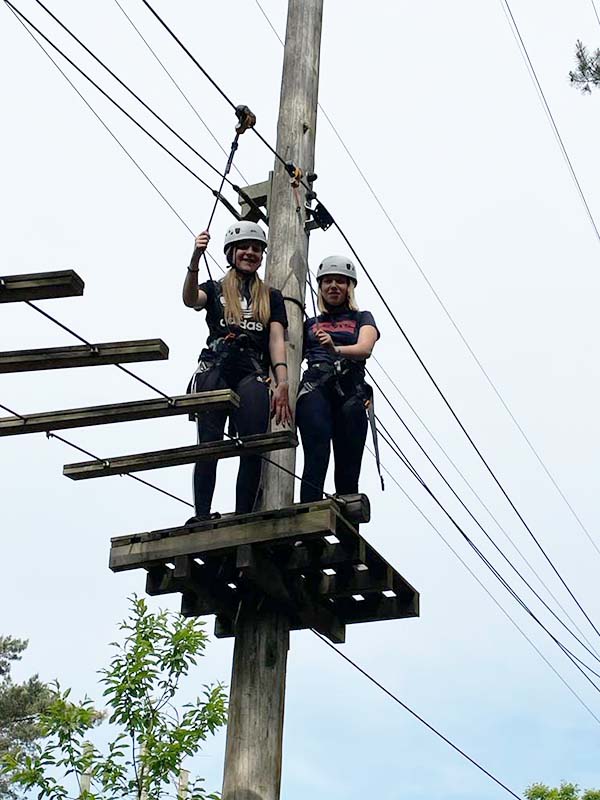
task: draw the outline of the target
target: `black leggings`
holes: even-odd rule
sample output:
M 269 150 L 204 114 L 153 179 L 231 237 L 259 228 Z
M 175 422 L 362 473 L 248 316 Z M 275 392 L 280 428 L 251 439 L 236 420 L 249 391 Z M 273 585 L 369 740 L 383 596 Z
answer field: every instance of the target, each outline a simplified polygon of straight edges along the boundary
M 240 407 L 230 412 L 224 411 L 208 411 L 199 413 L 197 423 L 199 443 L 222 440 L 229 412 L 238 436 L 264 433 L 269 429 L 270 413 L 270 400 L 268 386 L 256 375 L 239 375 L 222 372 L 219 367 L 213 366 L 205 372 L 198 374 L 195 379 L 194 390 L 199 392 L 225 388 L 232 388 L 240 396 Z M 236 498 L 235 513 L 250 513 L 254 508 L 260 481 L 262 461 L 260 456 L 241 456 L 236 486 Z M 216 482 L 217 460 L 196 462 L 193 481 L 196 516 L 209 514 Z
M 355 392 L 341 397 L 332 386 L 323 385 L 310 391 L 299 398 L 296 410 L 296 421 L 301 434 L 304 454 L 304 466 L 301 488 L 301 502 L 310 502 L 322 499 L 324 484 L 329 462 L 331 443 L 334 451 L 334 477 L 336 494 L 349 494 L 357 492 L 363 452 L 366 439 L 368 422 L 363 401 Z

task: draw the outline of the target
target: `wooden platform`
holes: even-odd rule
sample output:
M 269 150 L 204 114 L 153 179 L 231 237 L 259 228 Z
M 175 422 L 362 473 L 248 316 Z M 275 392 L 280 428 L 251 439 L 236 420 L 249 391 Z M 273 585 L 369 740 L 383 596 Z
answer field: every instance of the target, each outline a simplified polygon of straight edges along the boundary
M 131 473 L 193 463 L 200 461 L 237 457 L 247 455 L 257 455 L 278 450 L 298 447 L 298 440 L 292 431 L 281 431 L 246 436 L 241 440 L 223 440 L 184 447 L 167 449 L 139 454 L 114 457 L 64 465 L 63 474 L 74 480 L 79 480 Z
M 195 413 L 205 410 L 229 409 L 239 407 L 239 397 L 231 389 L 221 389 L 208 392 L 176 396 L 169 399 L 161 398 L 146 400 L 25 415 L 21 416 L 0 417 L 0 436 L 16 435 L 90 426 L 129 421 Z
M 0 303 L 30 301 L 83 295 L 84 283 L 77 273 L 72 270 L 62 270 L 60 271 L 4 276 L 0 276 Z
M 335 642 L 344 642 L 346 624 L 413 617 L 419 615 L 419 594 L 358 532 L 358 524 L 369 519 L 368 500 L 363 494 L 346 497 L 347 502 L 328 500 L 270 511 L 237 516 L 232 515 L 190 527 L 179 527 L 111 539 L 110 567 L 114 572 L 144 567 L 148 571 L 146 589 L 150 595 L 182 593 L 182 613 L 187 616 L 216 614 L 215 634 L 220 637 L 233 635 L 241 602 L 270 602 L 290 615 L 292 629 L 313 628 Z
M 168 358 L 169 348 L 160 338 L 134 341 L 103 343 L 95 343 L 90 347 L 86 345 L 0 352 L 0 373 L 12 373 L 115 364 L 164 360 Z

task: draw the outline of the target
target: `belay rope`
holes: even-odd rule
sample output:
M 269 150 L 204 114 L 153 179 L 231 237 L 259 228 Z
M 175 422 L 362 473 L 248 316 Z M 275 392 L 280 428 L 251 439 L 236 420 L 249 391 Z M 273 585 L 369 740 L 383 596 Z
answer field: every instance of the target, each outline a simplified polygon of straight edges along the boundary
M 218 204 L 221 199 L 221 194 L 224 184 L 232 166 L 234 157 L 237 150 L 239 137 L 247 130 L 253 127 L 256 123 L 256 117 L 247 105 L 238 105 L 234 111 L 238 120 L 236 127 L 236 133 L 230 151 L 218 190 L 213 190 L 215 201 L 205 230 L 208 232 L 212 223 Z M 213 280 L 205 250 L 203 256 L 210 281 L 214 281 Z

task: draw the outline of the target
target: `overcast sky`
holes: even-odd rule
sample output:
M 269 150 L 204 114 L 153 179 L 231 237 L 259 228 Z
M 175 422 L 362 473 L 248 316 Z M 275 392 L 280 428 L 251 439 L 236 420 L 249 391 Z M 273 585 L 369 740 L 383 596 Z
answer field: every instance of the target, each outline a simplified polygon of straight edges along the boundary
M 592 537 L 600 547 L 598 456 L 600 441 L 599 241 L 577 192 L 498 0 L 328 1 L 323 26 L 320 99 L 422 269 Z M 181 304 L 180 291 L 193 241 L 189 233 L 4 6 L 0 28 L 2 275 L 73 267 L 85 279 L 85 296 L 39 303 L 93 342 L 161 336 L 170 346 L 169 362 L 135 366 L 136 371 L 173 395 L 183 392 L 206 334 L 204 320 Z M 366 457 L 360 487 L 372 498 L 373 520 L 362 532 L 422 594 L 420 619 L 349 627 L 344 651 L 518 793 L 536 779 L 556 784 L 563 778 L 598 788 L 599 721 L 575 698 L 500 610 L 390 478 L 382 495 L 371 457 Z M 140 572 L 113 575 L 107 568 L 110 537 L 181 524 L 190 509 L 125 477 L 74 483 L 62 477 L 62 464 L 82 459 L 76 452 L 39 434 L 0 441 L 2 552 L 0 632 L 31 639 L 18 678 L 36 672 L 98 698 L 95 672 L 106 660 L 129 595 L 145 588 Z M 592 619 L 599 624 L 598 553 L 534 457 L 321 114 L 317 130 L 316 189 L 350 238 L 418 350 L 530 526 Z M 327 797 L 331 800 L 466 798 L 493 800 L 504 793 L 305 631 L 292 635 L 288 677 L 282 797 Z M 218 3 L 155 0 L 158 9 L 229 95 L 255 110 L 261 132 L 274 144 L 283 50 L 254 0 L 222 0 Z M 600 224 L 600 94 L 585 98 L 568 85 L 576 38 L 600 45 L 600 31 L 591 0 L 512 0 L 512 9 L 590 207 Z M 593 646 L 600 643 L 465 440 L 366 280 L 359 278 L 358 302 L 373 312 L 383 334 L 374 354 Z M 51 9 L 200 151 L 222 168 L 225 157 L 154 61 L 113 0 L 51 0 Z M 111 366 L 81 370 L 0 376 L 0 403 L 23 413 L 145 398 L 153 394 Z M 399 484 L 599 720 L 599 696 L 477 561 L 460 535 L 384 444 L 381 458 Z M 213 203 L 210 195 L 77 76 L 77 86 L 193 230 L 204 228 Z M 223 146 L 229 147 L 235 121 L 229 107 L 164 33 L 139 0 L 121 0 Z M 193 443 L 195 429 L 182 417 L 65 432 L 76 443 L 104 457 Z M 74 340 L 23 304 L 1 306 L 0 339 L 2 350 L 74 344 Z M 212 185 L 214 175 L 154 123 L 53 25 L 33 0 L 15 3 Z M 460 495 L 519 568 L 532 575 L 375 363 L 373 373 Z M 501 562 L 410 441 L 383 400 L 377 412 L 464 529 L 500 568 Z M 242 138 L 235 162 L 249 183 L 266 179 L 273 156 L 249 133 Z M 232 642 L 214 640 L 188 691 L 210 680 L 229 680 Z M 185 499 L 191 498 L 191 467 L 180 467 L 143 476 Z M 196 762 L 211 788 L 220 788 L 224 737 L 219 735 Z M 312 234 L 310 264 L 345 247 L 334 229 Z M 235 464 L 220 464 L 215 508 L 231 509 Z M 284 34 L 286 6 L 283 0 L 261 0 L 276 30 Z M 219 259 L 227 212 L 217 211 L 212 252 Z M 556 634 L 578 647 L 537 603 L 534 609 Z M 179 599 L 166 597 L 151 605 L 178 608 Z

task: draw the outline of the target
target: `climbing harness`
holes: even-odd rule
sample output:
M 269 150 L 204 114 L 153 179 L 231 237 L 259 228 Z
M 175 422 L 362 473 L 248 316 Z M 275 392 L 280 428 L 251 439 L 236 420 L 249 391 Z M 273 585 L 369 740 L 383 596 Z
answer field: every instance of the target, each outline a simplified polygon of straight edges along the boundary
M 302 381 L 296 402 L 304 395 L 325 385 L 332 385 L 335 392 L 342 398 L 346 398 L 347 394 L 341 384 L 339 379 L 346 378 L 352 380 L 354 390 L 363 403 L 371 431 L 377 469 L 380 480 L 382 491 L 386 488 L 382 474 L 375 417 L 373 389 L 364 381 L 364 376 L 361 370 L 346 359 L 339 359 L 333 362 L 317 362 L 310 365 L 308 371 L 309 375 L 314 369 L 321 374 Z

